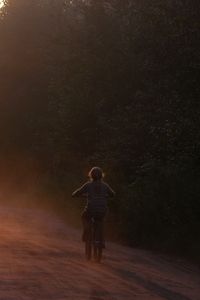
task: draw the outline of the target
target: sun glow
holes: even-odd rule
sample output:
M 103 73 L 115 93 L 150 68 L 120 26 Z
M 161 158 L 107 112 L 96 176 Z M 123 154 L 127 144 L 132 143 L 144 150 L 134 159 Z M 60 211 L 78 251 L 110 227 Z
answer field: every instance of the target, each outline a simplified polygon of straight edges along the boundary
M 4 1 L 2 0 L 0 0 L 0 8 L 4 6 Z

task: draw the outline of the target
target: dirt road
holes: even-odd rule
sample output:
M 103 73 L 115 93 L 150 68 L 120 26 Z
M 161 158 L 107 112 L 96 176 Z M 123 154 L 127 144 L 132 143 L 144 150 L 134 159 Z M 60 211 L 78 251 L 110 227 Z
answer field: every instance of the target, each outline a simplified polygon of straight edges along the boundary
M 99 265 L 92 262 L 88 263 L 84 260 L 82 243 L 80 241 L 80 232 L 70 228 L 56 216 L 39 210 L 16 208 L 0 207 L 0 300 L 37 300 L 92 299 L 96 300 L 108 299 L 162 300 L 200 300 L 200 273 L 197 268 L 181 261 L 172 262 L 169 258 L 152 254 L 145 251 L 136 250 L 108 243 L 103 263 Z

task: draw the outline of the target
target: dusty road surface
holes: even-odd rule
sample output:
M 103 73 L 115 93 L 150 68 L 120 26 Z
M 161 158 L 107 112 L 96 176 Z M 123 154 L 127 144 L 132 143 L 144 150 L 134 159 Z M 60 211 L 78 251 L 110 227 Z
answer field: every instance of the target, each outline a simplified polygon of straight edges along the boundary
M 145 251 L 136 250 L 108 243 L 103 263 L 99 265 L 92 262 L 88 263 L 84 259 L 83 246 L 80 240 L 80 232 L 70 228 L 55 215 L 34 209 L 0 207 L 0 300 L 37 300 L 92 299 L 97 300 L 110 299 L 162 300 L 200 300 L 200 274 L 197 268 L 181 261 L 173 261 L 166 257 L 155 255 Z

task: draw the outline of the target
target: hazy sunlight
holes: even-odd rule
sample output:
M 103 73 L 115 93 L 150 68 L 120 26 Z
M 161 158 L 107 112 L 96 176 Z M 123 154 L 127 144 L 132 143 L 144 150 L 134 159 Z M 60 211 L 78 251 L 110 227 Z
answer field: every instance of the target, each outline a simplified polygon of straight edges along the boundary
M 4 4 L 3 0 L 0 0 L 0 9 Z

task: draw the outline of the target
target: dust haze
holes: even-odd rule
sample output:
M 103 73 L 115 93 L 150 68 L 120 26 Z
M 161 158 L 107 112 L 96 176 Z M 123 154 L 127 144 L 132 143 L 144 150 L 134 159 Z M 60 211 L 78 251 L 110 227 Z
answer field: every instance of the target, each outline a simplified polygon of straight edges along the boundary
M 72 201 L 71 194 L 72 190 L 72 186 L 67 186 L 60 191 L 53 183 L 50 179 L 45 169 L 42 168 L 36 160 L 30 157 L 17 155 L 11 155 L 0 159 L 0 206 L 10 207 L 32 209 L 36 209 L 53 213 L 58 215 L 71 225 L 80 227 L 80 211 L 84 203 Z

